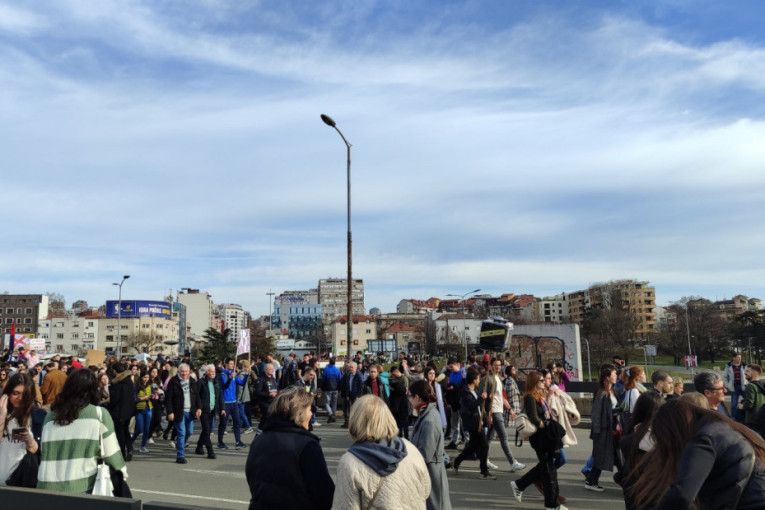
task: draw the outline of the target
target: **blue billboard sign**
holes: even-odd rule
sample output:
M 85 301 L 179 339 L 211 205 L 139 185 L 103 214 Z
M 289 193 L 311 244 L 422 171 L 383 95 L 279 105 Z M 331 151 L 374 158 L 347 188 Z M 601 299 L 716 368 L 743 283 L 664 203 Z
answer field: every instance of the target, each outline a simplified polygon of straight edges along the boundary
M 123 317 L 152 317 L 170 319 L 172 315 L 170 303 L 162 301 L 132 301 L 122 300 L 121 304 L 122 308 L 121 313 L 118 312 L 119 306 L 119 301 L 114 300 L 106 302 L 106 318 L 116 318 L 120 315 Z

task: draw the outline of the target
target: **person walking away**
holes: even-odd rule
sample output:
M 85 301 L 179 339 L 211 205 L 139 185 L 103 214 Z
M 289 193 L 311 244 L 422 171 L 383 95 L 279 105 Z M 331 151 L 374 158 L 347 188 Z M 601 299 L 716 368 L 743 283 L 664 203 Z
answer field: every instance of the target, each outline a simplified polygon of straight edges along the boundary
M 172 378 L 168 385 L 166 396 L 167 419 L 174 424 L 176 435 L 176 463 L 183 464 L 187 463 L 185 456 L 185 447 L 193 432 L 193 422 L 201 416 L 201 405 L 197 384 L 192 383 L 190 379 L 190 366 L 183 362 L 178 368 L 177 376 Z
M 487 394 L 478 388 L 480 372 L 477 367 L 470 367 L 467 371 L 466 381 L 462 391 L 460 410 L 462 423 L 469 435 L 469 441 L 463 450 L 450 465 L 458 474 L 461 463 L 470 456 L 474 455 L 479 459 L 480 473 L 479 478 L 483 480 L 495 480 L 496 478 L 489 470 L 487 465 L 488 445 L 486 437 L 481 430 L 484 424 L 483 402 L 487 399 Z
M 462 390 L 466 375 L 465 369 L 461 368 L 458 358 L 452 357 L 448 359 L 448 382 L 446 388 L 446 400 L 451 410 L 451 415 L 450 419 L 451 425 L 451 430 L 449 436 L 450 441 L 445 449 L 457 449 L 457 445 L 461 442 L 460 437 L 461 431 L 464 438 L 464 427 L 461 426 L 460 409 L 460 402 Z
M 427 380 L 413 382 L 409 387 L 409 399 L 417 419 L 412 430 L 411 441 L 418 449 L 422 455 L 431 480 L 431 491 L 426 501 L 426 510 L 451 510 L 451 505 L 448 480 L 445 466 L 443 460 L 445 455 L 443 429 L 441 423 L 441 418 L 438 412 L 436 396 Z
M 762 435 L 765 431 L 760 430 L 757 421 L 757 415 L 760 409 L 765 403 L 765 384 L 760 379 L 762 369 L 760 365 L 755 364 L 751 364 L 746 367 L 745 374 L 745 378 L 747 382 L 744 393 L 744 398 L 738 402 L 739 411 L 744 412 L 744 417 L 743 421 L 745 425 Z
M 236 389 L 236 397 L 240 415 L 240 429 L 244 435 L 255 431 L 252 425 L 252 409 L 250 383 L 253 378 L 254 374 L 248 361 L 243 359 L 240 363 L 240 371 L 237 377 L 244 373 L 246 378 L 246 383 L 241 385 L 237 384 Z
M 731 396 L 731 416 L 738 421 L 742 421 L 743 419 L 739 412 L 738 405 L 739 400 L 744 397 L 744 392 L 747 381 L 745 375 L 746 364 L 742 362 L 742 358 L 741 354 L 736 352 L 731 361 L 727 363 L 723 375 L 723 379 L 724 385 L 727 391 Z
M 336 416 L 338 395 L 338 391 L 341 379 L 341 375 L 340 371 L 335 364 L 335 359 L 330 357 L 328 364 L 325 368 L 322 375 L 320 387 L 325 399 L 325 407 L 328 417 L 327 423 L 334 423 L 336 420 Z
M 409 403 L 407 397 L 407 386 L 408 382 L 399 365 L 393 365 L 390 370 L 389 387 L 390 387 L 389 406 L 399 428 L 399 436 L 409 439 L 408 415 L 409 417 Z

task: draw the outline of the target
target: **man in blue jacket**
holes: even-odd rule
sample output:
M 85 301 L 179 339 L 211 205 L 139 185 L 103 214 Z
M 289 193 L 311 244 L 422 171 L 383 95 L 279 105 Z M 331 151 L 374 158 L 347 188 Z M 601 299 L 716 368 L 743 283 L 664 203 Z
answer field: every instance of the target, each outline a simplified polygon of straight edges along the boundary
M 325 397 L 325 405 L 327 413 L 329 417 L 327 423 L 332 423 L 336 421 L 335 415 L 337 407 L 338 389 L 340 384 L 341 378 L 340 370 L 336 367 L 334 358 L 330 358 L 329 363 L 324 370 L 321 381 L 321 390 Z
M 225 415 L 221 415 L 218 431 L 218 449 L 229 449 L 223 442 L 223 437 L 229 417 L 233 419 L 234 433 L 236 442 L 235 449 L 240 449 L 246 446 L 241 440 L 241 420 L 236 395 L 236 390 L 237 386 L 244 386 L 247 382 L 247 374 L 239 372 L 238 376 L 235 372 L 235 361 L 230 358 L 226 359 L 225 368 L 221 369 L 220 379 Z

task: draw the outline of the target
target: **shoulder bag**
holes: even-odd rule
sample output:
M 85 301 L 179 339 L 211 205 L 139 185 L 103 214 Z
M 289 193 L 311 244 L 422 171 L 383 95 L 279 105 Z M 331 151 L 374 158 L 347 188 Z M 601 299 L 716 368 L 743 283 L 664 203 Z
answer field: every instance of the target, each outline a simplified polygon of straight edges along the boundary
M 515 421 L 516 436 L 515 440 L 516 446 L 522 446 L 523 440 L 528 440 L 531 436 L 537 432 L 537 428 L 530 420 L 527 414 L 522 412 L 516 416 Z
M 103 437 L 101 430 L 102 418 L 101 406 L 96 406 L 99 422 L 99 456 L 95 483 L 92 492 L 93 495 L 112 497 L 114 496 L 109 466 L 104 463 L 103 458 L 104 454 Z

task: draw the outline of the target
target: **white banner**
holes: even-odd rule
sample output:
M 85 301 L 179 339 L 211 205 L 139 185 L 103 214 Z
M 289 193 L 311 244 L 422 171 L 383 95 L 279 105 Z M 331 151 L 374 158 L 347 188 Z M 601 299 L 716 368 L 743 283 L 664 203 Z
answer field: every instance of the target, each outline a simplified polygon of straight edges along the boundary
M 250 333 L 249 329 L 244 329 L 239 331 L 239 337 L 236 354 L 237 356 L 243 354 L 250 352 Z

